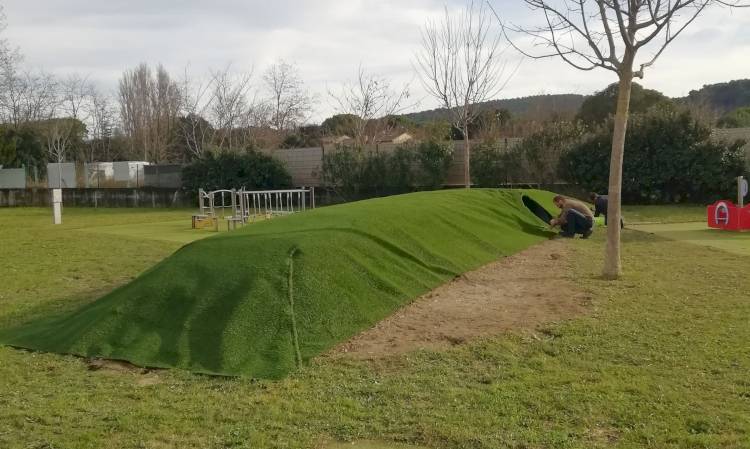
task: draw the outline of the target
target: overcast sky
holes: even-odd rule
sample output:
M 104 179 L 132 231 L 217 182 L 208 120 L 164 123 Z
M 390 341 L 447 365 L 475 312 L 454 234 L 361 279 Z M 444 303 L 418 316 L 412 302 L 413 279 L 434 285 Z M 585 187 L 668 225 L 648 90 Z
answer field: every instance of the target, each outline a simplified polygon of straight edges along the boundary
M 317 0 L 313 1 L 271 0 L 12 0 L 2 2 L 7 18 L 5 37 L 25 55 L 26 64 L 60 74 L 75 72 L 88 75 L 104 88 L 114 89 L 122 72 L 142 62 L 161 63 L 177 77 L 188 63 L 196 74 L 231 63 L 237 70 L 254 68 L 257 81 L 263 69 L 278 58 L 296 63 L 309 88 L 320 96 L 315 119 L 320 120 L 334 112 L 326 90 L 354 77 L 359 64 L 398 83 L 412 82 L 413 98 L 422 100 L 417 110 L 437 107 L 434 101 L 426 97 L 412 69 L 413 56 L 419 45 L 420 28 L 427 18 L 438 16 L 446 2 L 451 9 L 462 3 L 457 1 L 417 0 Z M 750 11 L 718 9 L 700 18 L 672 45 L 647 74 L 643 84 L 672 96 L 681 96 L 705 84 L 750 77 Z M 510 51 L 511 64 L 522 64 L 500 97 L 508 98 L 535 94 L 568 93 L 590 94 L 614 81 L 614 74 L 607 71 L 579 72 L 559 60 L 524 60 Z M 495 0 L 493 4 L 503 17 L 518 23 L 533 23 L 537 17 L 517 0 Z

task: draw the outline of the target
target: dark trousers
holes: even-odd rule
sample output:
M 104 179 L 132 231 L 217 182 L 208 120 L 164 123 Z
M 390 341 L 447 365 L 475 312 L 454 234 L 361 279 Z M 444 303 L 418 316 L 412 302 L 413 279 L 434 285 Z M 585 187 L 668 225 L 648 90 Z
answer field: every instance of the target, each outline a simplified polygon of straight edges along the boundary
M 608 223 L 607 214 L 603 214 L 604 216 L 604 221 L 605 227 Z M 624 228 L 624 221 L 621 217 L 620 221 L 620 225 L 621 229 Z
M 566 222 L 562 227 L 562 231 L 566 234 L 572 236 L 576 234 L 583 234 L 592 228 L 593 224 L 593 220 L 576 210 L 572 209 L 567 212 L 566 218 Z

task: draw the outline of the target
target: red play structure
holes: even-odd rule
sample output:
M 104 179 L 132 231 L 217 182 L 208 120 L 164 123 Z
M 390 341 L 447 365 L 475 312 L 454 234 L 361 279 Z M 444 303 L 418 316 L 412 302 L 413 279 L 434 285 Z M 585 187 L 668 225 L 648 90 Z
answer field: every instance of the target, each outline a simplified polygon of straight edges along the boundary
M 741 231 L 750 230 L 750 205 L 743 206 L 743 199 L 748 193 L 747 181 L 740 177 L 738 180 L 738 205 L 729 200 L 721 200 L 707 207 L 707 214 L 708 226 L 712 228 L 735 231 Z

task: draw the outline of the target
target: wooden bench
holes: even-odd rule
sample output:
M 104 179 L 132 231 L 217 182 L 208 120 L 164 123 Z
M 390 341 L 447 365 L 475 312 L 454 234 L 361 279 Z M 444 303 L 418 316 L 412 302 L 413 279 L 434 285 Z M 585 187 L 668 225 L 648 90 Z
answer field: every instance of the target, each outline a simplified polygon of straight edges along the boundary
M 218 231 L 218 221 L 217 217 L 208 215 L 200 214 L 193 214 L 192 217 L 192 228 L 195 229 L 213 228 L 216 231 Z

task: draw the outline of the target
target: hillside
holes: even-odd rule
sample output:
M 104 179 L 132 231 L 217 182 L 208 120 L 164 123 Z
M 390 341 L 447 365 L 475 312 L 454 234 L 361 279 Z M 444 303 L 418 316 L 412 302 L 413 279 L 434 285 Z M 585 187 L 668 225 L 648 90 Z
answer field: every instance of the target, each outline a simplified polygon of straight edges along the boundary
M 572 116 L 576 114 L 586 96 L 575 94 L 561 94 L 559 95 L 540 95 L 508 99 L 493 100 L 479 104 L 481 110 L 507 109 L 513 117 L 538 118 L 548 118 L 553 115 Z M 444 109 L 435 109 L 403 115 L 418 123 L 448 118 L 448 112 Z
M 573 117 L 578 113 L 581 106 L 588 96 L 575 94 L 558 94 L 556 95 L 540 95 L 496 100 L 480 103 L 480 110 L 507 109 L 514 118 L 531 119 L 547 119 L 553 116 Z M 704 85 L 701 89 L 691 91 L 687 97 L 671 98 L 676 102 L 712 111 L 717 114 L 721 115 L 737 108 L 750 106 L 750 78 L 722 83 Z M 434 109 L 403 115 L 418 123 L 439 119 L 448 119 L 448 112 L 444 109 Z
M 740 107 L 750 106 L 750 79 L 742 79 L 721 83 L 705 85 L 700 89 L 690 91 L 689 95 L 675 100 L 693 106 L 706 108 L 720 114 L 726 113 Z
M 257 223 L 231 233 L 222 234 L 187 245 L 128 284 L 66 316 L 25 324 L 19 328 L 0 332 L 0 343 L 42 351 L 125 360 L 141 366 L 180 368 L 198 372 L 278 379 L 308 360 L 369 327 L 422 294 L 460 274 L 544 240 L 551 234 L 541 219 L 524 206 L 523 195 L 529 195 L 551 210 L 551 193 L 538 191 L 462 189 L 417 193 L 344 204 Z

